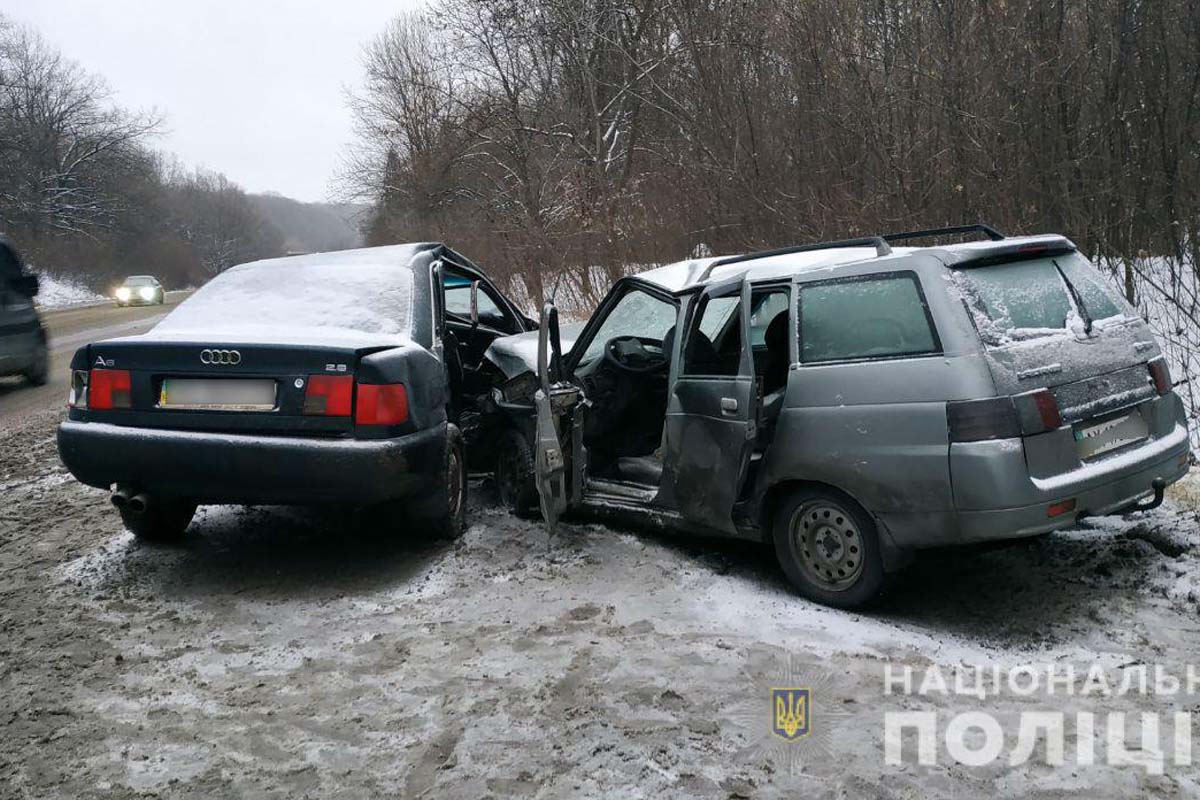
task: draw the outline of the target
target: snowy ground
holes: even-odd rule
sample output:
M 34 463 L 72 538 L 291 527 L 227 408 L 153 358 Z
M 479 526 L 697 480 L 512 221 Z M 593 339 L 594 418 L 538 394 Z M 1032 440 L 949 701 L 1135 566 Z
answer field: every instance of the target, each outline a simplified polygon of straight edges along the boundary
M 43 309 L 55 309 L 106 302 L 107 298 L 86 288 L 81 284 L 70 279 L 58 277 L 47 274 L 41 274 L 39 292 L 36 298 L 37 305 Z
M 142 547 L 121 530 L 102 493 L 80 487 L 64 475 L 54 453 L 52 412 L 0 433 L 0 746 L 0 796 L 32 797 L 420 797 L 931 797 L 973 794 L 1007 796 L 1197 796 L 1194 770 L 1169 765 L 1164 776 L 1125 766 L 1049 767 L 1042 763 L 922 767 L 884 764 L 882 714 L 928 702 L 925 698 L 884 696 L 882 665 L 1097 663 L 1114 670 L 1157 662 L 1182 675 L 1184 663 L 1200 663 L 1200 481 L 1194 477 L 1159 510 L 1005 547 L 930 553 L 899 578 L 885 604 L 869 615 L 832 611 L 792 596 L 768 558 L 755 548 L 641 536 L 587 523 L 569 524 L 550 542 L 541 527 L 494 510 L 487 487 L 475 482 L 470 530 L 456 543 L 427 543 L 355 529 L 338 516 L 273 509 L 207 508 L 179 547 Z M 770 735 L 769 688 L 789 679 L 814 687 L 811 742 L 791 751 Z M 1162 698 L 1037 698 L 1061 710 L 1161 710 Z M 1030 698 L 992 697 L 982 707 L 1008 715 L 1031 706 Z M 980 707 L 979 701 L 952 697 L 929 700 L 941 711 Z

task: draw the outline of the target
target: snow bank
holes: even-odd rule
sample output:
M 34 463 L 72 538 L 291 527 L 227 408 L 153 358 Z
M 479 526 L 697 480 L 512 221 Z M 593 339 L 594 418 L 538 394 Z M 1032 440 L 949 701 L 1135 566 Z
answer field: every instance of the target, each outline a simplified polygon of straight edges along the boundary
M 1137 310 L 1148 322 L 1169 364 L 1176 392 L 1182 398 L 1189 421 L 1190 434 L 1193 450 L 1200 451 L 1200 314 L 1197 310 L 1200 299 L 1200 275 L 1193 264 L 1162 257 L 1143 257 L 1129 262 L 1132 267 Z M 1098 260 L 1095 264 L 1118 294 L 1124 295 L 1125 263 L 1116 259 Z
M 36 298 L 37 305 L 44 309 L 55 309 L 106 302 L 107 298 L 94 292 L 72 279 L 41 273 L 39 294 Z

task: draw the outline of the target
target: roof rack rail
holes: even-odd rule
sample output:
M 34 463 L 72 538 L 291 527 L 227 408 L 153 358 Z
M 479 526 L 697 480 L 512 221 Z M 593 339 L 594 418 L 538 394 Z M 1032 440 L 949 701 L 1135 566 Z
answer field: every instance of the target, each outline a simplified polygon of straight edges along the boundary
M 954 226 L 889 234 L 882 237 L 885 241 L 890 242 L 919 238 L 971 233 L 981 233 L 987 236 L 990 240 L 997 241 L 1005 239 L 1005 235 L 987 224 L 977 223 L 977 224 Z
M 871 246 L 876 248 L 876 257 L 891 255 L 892 250 L 884 237 L 871 236 L 858 238 L 809 244 L 756 252 L 723 258 L 710 263 L 693 282 L 700 283 L 708 279 L 714 269 L 735 264 L 777 256 L 830 249 Z

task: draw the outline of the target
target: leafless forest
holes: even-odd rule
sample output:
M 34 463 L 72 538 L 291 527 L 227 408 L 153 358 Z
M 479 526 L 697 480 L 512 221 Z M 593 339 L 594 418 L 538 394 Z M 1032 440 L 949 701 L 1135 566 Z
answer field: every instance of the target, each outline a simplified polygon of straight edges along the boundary
M 0 15 L 0 230 L 15 239 L 31 263 L 77 276 L 96 285 L 134 270 L 153 272 L 175 286 L 199 282 L 240 261 L 282 252 L 282 237 L 256 213 L 245 193 L 219 174 L 185 170 L 151 147 L 162 120 L 155 114 L 122 110 L 111 103 L 111 91 L 102 79 L 74 63 L 34 31 L 8 22 Z
M 351 160 L 349 178 L 375 205 L 367 234 L 373 243 L 439 236 L 455 242 L 535 297 L 564 284 L 594 300 L 598 273 L 614 276 L 634 265 L 675 260 L 700 251 L 718 253 L 953 223 L 987 221 L 1011 233 L 1064 232 L 1082 246 L 1156 325 L 1181 379 L 1199 373 L 1200 329 L 1200 4 L 1192 0 L 756 0 L 439 0 L 425 15 L 400 17 L 367 48 L 367 80 L 355 99 L 362 144 Z
M 352 99 L 361 137 L 346 159 L 346 187 L 373 206 L 365 230 L 369 243 L 440 238 L 453 242 L 532 298 L 563 285 L 593 301 L 611 275 L 699 252 L 731 252 L 825 238 L 980 219 L 1013 232 L 1061 231 L 1075 239 L 1154 322 L 1183 378 L 1196 373 L 1200 334 L 1200 4 L 1193 0 L 1022 0 L 988 3 L 923 0 L 434 0 L 423 15 L 401 16 L 364 49 L 365 80 Z M 36 264 L 85 275 L 94 285 L 137 266 L 177 284 L 199 282 L 235 263 L 299 246 L 262 212 L 281 205 L 258 201 L 219 174 L 189 170 L 154 148 L 161 117 L 114 106 L 108 86 L 32 31 L 0 19 L 0 225 Z M 313 223 L 282 217 L 300 232 Z
M 370 235 L 373 242 L 444 234 L 498 267 L 532 281 L 564 270 L 676 259 L 702 245 L 719 252 L 949 222 L 985 220 L 1010 231 L 1064 231 L 1095 256 L 1197 255 L 1200 190 L 1200 4 L 1186 0 L 1022 0 L 981 3 L 928 0 L 439 0 L 425 17 L 401 17 L 367 50 L 367 82 L 356 103 L 365 143 L 351 171 L 379 200 Z

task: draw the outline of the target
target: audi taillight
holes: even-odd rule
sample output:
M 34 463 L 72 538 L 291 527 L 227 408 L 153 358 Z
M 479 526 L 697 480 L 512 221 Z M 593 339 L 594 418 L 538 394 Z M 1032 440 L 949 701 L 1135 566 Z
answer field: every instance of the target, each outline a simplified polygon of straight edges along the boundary
M 1011 397 L 1001 397 L 975 400 L 947 402 L 947 420 L 951 442 L 968 442 L 1021 437 L 1021 424 Z
M 408 420 L 409 411 L 407 393 L 404 384 L 386 384 L 382 385 L 358 384 L 355 420 L 358 425 L 400 425 Z
M 352 376 L 309 375 L 303 406 L 303 414 L 308 415 L 347 417 L 351 415 L 354 389 L 354 380 Z
M 87 404 L 90 409 L 97 410 L 131 409 L 131 373 L 127 370 L 104 369 L 98 368 L 91 370 L 87 386 Z
M 1169 368 L 1165 359 L 1159 358 L 1152 361 L 1148 362 L 1149 371 L 1155 387 L 1158 394 L 1163 395 L 1169 393 L 1172 389 L 1172 380 L 1170 374 Z

